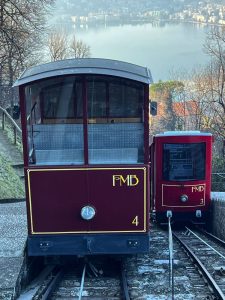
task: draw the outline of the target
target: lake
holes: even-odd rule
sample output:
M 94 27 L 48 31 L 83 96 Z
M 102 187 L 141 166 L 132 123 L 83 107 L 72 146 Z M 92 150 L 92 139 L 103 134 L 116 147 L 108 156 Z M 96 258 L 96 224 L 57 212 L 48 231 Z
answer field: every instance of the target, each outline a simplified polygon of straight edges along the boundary
M 150 67 L 154 82 L 160 80 L 167 80 L 173 77 L 171 74 L 189 71 L 198 66 L 204 65 L 208 62 L 209 58 L 203 51 L 203 46 L 207 31 L 209 27 L 198 24 L 186 23 L 181 23 L 177 24 L 171 23 L 167 23 L 162 26 L 150 24 L 108 26 L 84 28 L 75 28 L 74 31 L 78 39 L 81 39 L 91 47 L 91 57 L 97 57 L 121 60 L 144 66 Z

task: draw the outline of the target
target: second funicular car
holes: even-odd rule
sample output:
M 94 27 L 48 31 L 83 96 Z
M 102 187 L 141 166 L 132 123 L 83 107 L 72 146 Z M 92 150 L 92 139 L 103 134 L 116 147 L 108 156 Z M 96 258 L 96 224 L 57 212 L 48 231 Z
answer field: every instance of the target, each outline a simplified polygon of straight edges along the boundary
M 151 154 L 153 167 L 152 178 L 152 200 L 151 207 L 156 216 L 156 220 L 160 223 L 167 222 L 169 215 L 172 221 L 189 221 L 201 223 L 206 221 L 210 206 L 212 155 L 212 142 L 213 138 L 211 133 L 195 131 L 172 131 L 155 135 L 151 150 Z

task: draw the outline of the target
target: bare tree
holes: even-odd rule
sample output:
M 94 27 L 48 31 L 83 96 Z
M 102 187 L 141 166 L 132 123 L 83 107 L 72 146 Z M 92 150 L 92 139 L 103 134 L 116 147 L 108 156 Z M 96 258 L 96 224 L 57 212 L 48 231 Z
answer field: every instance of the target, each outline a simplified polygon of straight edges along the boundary
M 81 40 L 77 40 L 74 34 L 71 38 L 68 34 L 67 34 L 65 30 L 59 30 L 55 28 L 49 32 L 48 41 L 48 51 L 50 56 L 50 60 L 53 61 L 70 58 L 86 58 L 90 57 L 91 53 L 90 52 L 90 46 L 89 46 Z
M 77 40 L 75 36 L 73 36 L 70 43 L 70 53 L 73 58 L 87 58 L 91 56 L 90 50 L 90 46 L 89 46 L 86 44 L 81 40 Z
M 221 137 L 225 138 L 225 27 L 213 27 L 207 36 L 206 42 L 204 46 L 206 52 L 211 58 L 211 62 L 205 70 L 205 80 L 207 83 L 207 93 L 208 101 L 210 105 L 211 109 L 211 128 L 215 134 Z
M 41 37 L 43 36 L 43 31 L 45 27 L 45 15 L 49 8 L 54 2 L 54 0 L 34 0 L 30 1 L 22 0 L 0 0 L 0 78 L 0 86 L 11 86 L 14 81 L 25 67 L 29 66 L 35 62 L 34 57 L 40 46 Z
M 202 68 L 198 67 L 198 69 L 192 71 L 190 75 L 189 80 L 184 82 L 185 88 L 186 102 L 191 101 L 193 104 L 192 116 L 191 120 L 193 128 L 191 129 L 200 130 L 205 130 L 209 128 L 210 120 L 210 108 L 208 96 L 208 77 L 206 73 L 205 72 L 205 68 Z
M 50 32 L 48 40 L 48 45 L 51 61 L 54 61 L 64 59 L 67 57 L 68 51 L 68 39 L 66 34 L 64 31 L 60 31 L 54 30 Z

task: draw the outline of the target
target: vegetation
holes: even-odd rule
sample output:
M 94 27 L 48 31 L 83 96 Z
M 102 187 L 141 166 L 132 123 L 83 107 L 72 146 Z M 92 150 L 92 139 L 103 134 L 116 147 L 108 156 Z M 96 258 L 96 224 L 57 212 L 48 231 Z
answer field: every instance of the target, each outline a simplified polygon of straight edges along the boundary
M 167 130 L 176 130 L 176 115 L 173 108 L 173 103 L 183 93 L 184 89 L 184 84 L 180 81 L 174 80 L 164 82 L 160 81 L 151 85 L 150 90 L 150 99 L 158 102 L 158 118 L 153 117 L 154 122 L 152 122 L 151 127 L 152 132 L 161 132 Z
M 8 89 L 7 97 L 5 97 L 5 92 L 6 86 L 10 88 L 16 79 L 24 70 L 26 68 L 39 62 L 41 58 L 40 52 L 43 48 L 41 45 L 44 39 L 46 28 L 46 16 L 54 2 L 54 0 L 34 0 L 30 1 L 20 0 L 1 0 L 0 3 L 0 79 L 0 102 L 3 98 L 6 103 L 10 101 L 11 107 L 14 101 L 12 89 Z M 6 106 L 3 101 L 2 105 Z
M 158 107 L 164 108 L 159 115 L 160 119 L 154 118 L 157 125 L 156 131 L 161 128 L 161 131 L 178 129 L 183 130 L 198 130 L 211 132 L 214 136 L 215 140 L 214 149 L 214 155 L 217 159 L 214 164 L 214 172 L 221 172 L 218 163 L 225 161 L 217 158 L 224 157 L 223 148 L 225 137 L 225 51 L 225 26 L 214 27 L 208 32 L 204 46 L 204 50 L 208 55 L 210 59 L 210 64 L 192 71 L 184 76 L 173 76 L 173 80 L 165 82 L 160 82 L 153 85 L 150 91 L 151 98 L 155 98 L 159 103 Z M 174 102 L 179 102 L 184 108 L 188 108 L 188 104 L 192 104 L 192 110 L 191 115 L 187 114 L 187 109 L 183 110 L 179 117 L 184 119 L 181 127 L 176 127 L 178 116 L 173 112 Z M 186 121 L 189 117 L 189 122 Z
M 87 58 L 91 56 L 90 48 L 91 47 L 87 45 L 81 40 L 77 40 L 75 36 L 75 35 L 70 38 L 68 36 L 65 31 L 55 29 L 51 31 L 50 32 L 48 36 L 48 49 L 47 49 L 50 56 L 50 60 L 53 61 L 69 58 Z
M 11 166 L 11 162 L 7 159 L 7 157 L 1 153 L 0 154 L 0 199 L 20 198 L 24 198 L 24 185 L 14 170 Z
M 12 145 L 14 142 L 14 135 L 13 128 L 10 124 L 6 123 L 5 126 L 5 132 L 7 136 L 7 137 Z M 22 149 L 22 144 L 21 137 L 17 135 L 17 142 L 15 146 L 22 155 L 23 147 Z
M 40 49 L 40 45 L 42 41 L 43 33 L 46 28 L 46 20 L 45 15 L 49 12 L 48 8 L 54 3 L 54 0 L 35 0 L 31 1 L 17 0 L 0 0 L 0 22 L 1 26 L 0 35 L 0 61 L 1 69 L 0 84 L 4 83 L 12 85 L 19 73 L 27 66 L 36 63 L 34 57 L 37 57 L 37 50 Z
M 159 83 L 155 83 L 151 85 L 150 90 L 151 93 L 155 93 L 165 91 L 169 94 L 176 94 L 183 91 L 184 87 L 184 83 L 180 81 L 174 80 L 170 80 L 165 82 L 161 81 L 157 82 Z

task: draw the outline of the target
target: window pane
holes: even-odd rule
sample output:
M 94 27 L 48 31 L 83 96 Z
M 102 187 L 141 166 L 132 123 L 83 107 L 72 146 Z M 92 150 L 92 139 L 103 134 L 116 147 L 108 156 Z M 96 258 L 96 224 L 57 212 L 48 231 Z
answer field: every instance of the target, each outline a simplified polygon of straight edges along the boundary
M 143 85 L 139 84 L 134 84 L 136 83 L 126 80 L 114 80 L 114 82 L 110 83 L 109 88 L 109 113 L 110 117 L 133 118 L 141 118 L 142 116 L 143 100 L 143 96 L 144 92 Z
M 88 77 L 87 86 L 88 109 L 88 115 L 89 119 L 101 118 L 102 117 L 106 118 L 106 82 L 102 81 L 101 76 L 100 78 L 96 77 Z
M 77 81 L 74 81 L 74 77 L 68 77 L 68 78 L 49 80 L 48 85 L 43 87 L 40 95 L 43 109 L 43 118 L 48 119 L 65 119 L 79 117 L 77 118 L 82 118 L 82 112 L 84 106 L 80 105 L 82 97 L 81 90 L 82 92 L 81 86 L 81 82 Z
M 178 144 L 163 144 L 163 179 L 171 181 L 176 180 L 176 181 L 197 180 L 201 180 L 205 179 L 205 162 L 206 148 L 205 143 L 182 143 Z
M 116 79 L 109 76 L 88 76 L 88 151 L 90 164 L 132 164 L 143 163 L 144 159 L 144 152 L 143 148 L 144 140 L 144 128 L 142 120 L 142 111 L 144 99 L 143 85 L 134 82 L 130 80 Z
M 25 88 L 27 115 L 28 144 L 29 152 L 29 160 L 30 164 L 45 165 L 76 165 L 84 163 L 83 126 L 83 115 L 82 86 L 80 77 L 72 76 L 73 77 L 56 78 L 44 80 L 30 85 Z

